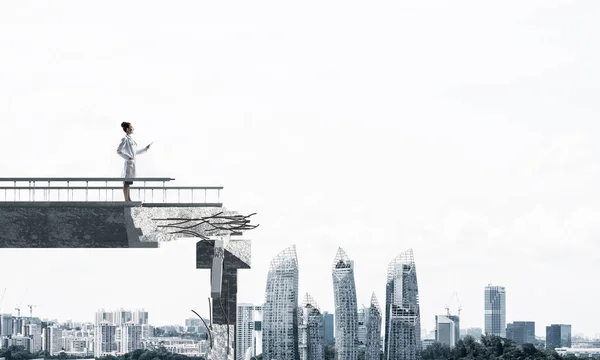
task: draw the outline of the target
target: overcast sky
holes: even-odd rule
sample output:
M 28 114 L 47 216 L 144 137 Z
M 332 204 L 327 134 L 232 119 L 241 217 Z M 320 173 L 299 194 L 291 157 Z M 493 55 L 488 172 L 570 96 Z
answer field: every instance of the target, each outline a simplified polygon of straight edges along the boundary
M 402 251 L 413 248 L 417 266 L 423 328 L 434 328 L 434 314 L 443 314 L 454 292 L 459 294 L 463 327 L 484 327 L 483 289 L 488 283 L 507 286 L 507 321 L 536 321 L 536 333 L 542 336 L 550 323 L 570 323 L 575 333 L 598 334 L 600 288 L 595 279 L 600 263 L 600 177 L 599 66 L 600 1 L 305 1 L 294 3 L 275 1 L 198 2 L 194 1 L 15 1 L 0 2 L 0 139 L 2 176 L 42 177 L 121 176 L 122 159 L 116 154 L 123 120 L 134 124 L 139 145 L 155 141 L 151 150 L 138 159 L 138 176 L 171 176 L 181 185 L 223 185 L 226 208 L 244 213 L 256 212 L 260 227 L 245 236 L 253 240 L 252 269 L 240 271 L 239 301 L 262 303 L 269 262 L 279 251 L 296 243 L 300 267 L 300 300 L 309 291 L 323 310 L 333 311 L 331 265 L 338 245 L 355 261 L 358 302 L 367 305 L 374 290 L 383 306 L 387 263 Z M 154 324 L 181 323 L 194 309 L 205 312 L 209 290 L 208 271 L 194 270 L 194 240 L 185 240 L 154 250 L 0 250 L 0 288 L 8 287 L 0 310 L 14 312 L 15 303 L 36 304 L 34 316 L 91 321 L 97 307 L 146 307 Z

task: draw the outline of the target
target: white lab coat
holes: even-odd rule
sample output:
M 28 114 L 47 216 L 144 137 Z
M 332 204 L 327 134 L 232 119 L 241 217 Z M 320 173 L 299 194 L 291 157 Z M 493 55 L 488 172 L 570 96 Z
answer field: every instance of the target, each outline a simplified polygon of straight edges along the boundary
M 137 144 L 131 136 L 127 135 L 122 138 L 121 142 L 118 147 L 117 154 L 125 159 L 123 170 L 121 176 L 125 178 L 135 178 L 136 176 L 135 160 L 137 155 L 142 154 L 148 150 L 147 146 L 141 149 L 138 149 Z M 130 160 L 131 157 L 134 160 Z

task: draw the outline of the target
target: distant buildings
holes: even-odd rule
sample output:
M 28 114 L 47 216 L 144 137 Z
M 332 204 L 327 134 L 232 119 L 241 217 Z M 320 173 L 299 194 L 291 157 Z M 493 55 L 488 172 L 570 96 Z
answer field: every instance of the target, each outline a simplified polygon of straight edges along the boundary
M 335 348 L 338 359 L 356 359 L 358 356 L 358 325 L 357 302 L 354 274 L 354 263 L 348 257 L 342 248 L 338 248 L 332 267 L 332 271 L 335 311 Z
M 505 288 L 501 286 L 493 286 L 490 284 L 485 289 L 485 334 L 499 336 L 505 338 L 506 336 L 506 295 Z
M 460 329 L 461 335 L 461 339 L 467 336 L 472 336 L 475 340 L 479 341 L 481 338 L 483 334 L 483 330 L 480 328 L 469 328 L 465 329 Z
M 334 314 L 331 314 L 327 312 L 323 312 L 324 328 L 324 340 L 326 345 L 333 345 L 334 343 Z
M 416 269 L 412 249 L 402 253 L 392 260 L 388 266 L 386 293 L 384 356 L 385 360 L 415 360 L 419 358 L 422 349 L 420 323 L 420 312 Z
M 508 323 L 506 331 L 506 337 L 511 340 L 517 345 L 521 346 L 525 344 L 536 344 L 535 331 L 535 322 L 531 322 L 517 321 L 518 322 Z
M 567 348 L 571 348 L 572 342 L 571 325 L 559 324 L 553 324 L 546 327 L 546 349 Z
M 148 323 L 148 312 L 144 310 L 126 310 L 121 308 L 113 311 L 107 311 L 103 309 L 98 310 L 95 315 L 95 328 L 93 344 L 94 356 L 99 357 L 107 355 L 119 355 L 128 353 L 143 348 L 143 339 L 149 337 L 151 328 Z M 81 340 L 76 340 L 75 343 L 81 345 Z
M 299 360 L 298 335 L 298 283 L 299 279 L 298 264 L 295 245 L 282 251 L 271 261 L 267 278 L 265 301 L 263 312 L 262 343 L 264 360 Z

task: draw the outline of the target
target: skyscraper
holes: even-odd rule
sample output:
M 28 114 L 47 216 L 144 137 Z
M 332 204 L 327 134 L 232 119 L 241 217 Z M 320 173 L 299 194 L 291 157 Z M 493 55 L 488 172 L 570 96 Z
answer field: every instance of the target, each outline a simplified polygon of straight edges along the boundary
M 535 322 L 516 321 L 512 323 L 507 324 L 506 333 L 506 337 L 511 340 L 517 345 L 521 346 L 525 344 L 535 344 Z
M 505 288 L 501 286 L 492 286 L 491 284 L 485 287 L 485 326 L 484 330 L 485 334 L 499 336 L 505 338 L 506 336 L 506 295 Z
M 298 335 L 298 288 L 299 272 L 295 244 L 281 252 L 271 261 L 267 279 L 265 301 L 263 312 L 263 360 L 299 360 Z
M 572 346 L 571 331 L 571 325 L 561 324 L 553 324 L 546 327 L 546 349 L 554 349 L 562 347 L 569 348 Z
M 365 349 L 365 360 L 380 360 L 381 346 L 381 328 L 382 318 L 381 309 L 374 292 L 371 298 L 370 306 L 368 309 L 367 324 L 366 322 L 367 331 Z
M 300 310 L 299 331 L 300 360 L 324 360 L 324 342 L 323 317 L 318 306 L 313 298 L 307 293 Z
M 334 343 L 334 314 L 331 314 L 327 312 L 323 312 L 324 324 L 324 336 L 325 344 L 328 345 L 333 345 Z
M 391 261 L 388 267 L 386 290 L 386 312 L 384 350 L 385 360 L 415 360 L 419 358 L 422 347 L 421 341 L 420 312 L 416 268 L 412 248 L 399 255 Z
M 332 273 L 334 294 L 335 314 L 335 346 L 337 358 L 341 360 L 350 359 L 355 360 L 358 356 L 358 325 L 357 302 L 354 275 L 354 263 L 348 257 L 342 248 L 338 248 L 332 267 Z

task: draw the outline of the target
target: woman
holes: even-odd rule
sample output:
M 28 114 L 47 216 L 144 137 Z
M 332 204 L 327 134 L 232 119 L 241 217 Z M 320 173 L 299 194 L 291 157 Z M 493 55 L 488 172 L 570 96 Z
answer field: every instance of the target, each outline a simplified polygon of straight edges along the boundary
M 134 129 L 130 122 L 123 122 L 121 125 L 126 135 L 122 139 L 117 151 L 118 154 L 125 159 L 124 169 L 121 175 L 125 178 L 135 178 L 136 171 L 135 166 L 135 159 L 136 155 L 146 152 L 150 148 L 150 144 L 141 149 L 137 149 L 137 143 L 132 139 L 131 135 Z M 130 186 L 134 181 L 124 181 L 124 187 L 123 189 L 125 201 L 131 202 L 130 191 Z

